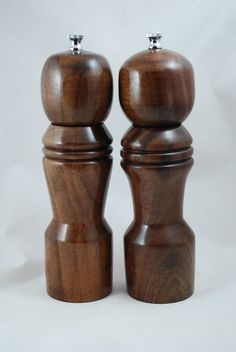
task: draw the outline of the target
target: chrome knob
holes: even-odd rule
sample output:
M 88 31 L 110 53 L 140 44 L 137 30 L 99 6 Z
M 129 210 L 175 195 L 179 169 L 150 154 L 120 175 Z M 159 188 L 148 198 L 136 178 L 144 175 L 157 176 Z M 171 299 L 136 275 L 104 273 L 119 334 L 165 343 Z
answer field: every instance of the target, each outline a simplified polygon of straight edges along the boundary
M 70 34 L 67 36 L 70 41 L 71 41 L 70 50 L 76 53 L 80 53 L 81 49 L 81 42 L 83 38 L 83 35 L 71 34 Z
M 149 33 L 147 34 L 147 38 L 149 38 L 150 42 L 149 46 L 149 50 L 152 50 L 161 49 L 162 47 L 160 40 L 162 37 L 162 33 L 158 32 L 154 33 Z

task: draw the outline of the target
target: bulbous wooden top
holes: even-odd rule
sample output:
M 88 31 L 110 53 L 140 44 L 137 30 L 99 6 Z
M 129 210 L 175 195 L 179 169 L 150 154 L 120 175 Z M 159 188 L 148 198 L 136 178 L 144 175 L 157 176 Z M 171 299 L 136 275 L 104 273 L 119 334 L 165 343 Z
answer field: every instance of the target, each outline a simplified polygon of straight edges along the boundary
M 43 107 L 47 116 L 51 122 L 58 125 L 73 126 L 84 126 L 97 124 L 105 120 L 110 110 L 111 106 L 113 89 L 112 76 L 109 64 L 106 59 L 102 56 L 82 50 L 79 54 L 69 51 L 53 55 L 48 58 L 43 68 L 41 78 L 41 90 Z
M 122 65 L 119 75 L 119 92 L 120 102 L 123 109 L 128 118 L 137 126 L 150 127 L 174 126 L 178 125 L 184 121 L 192 109 L 194 102 L 194 77 L 192 65 L 188 60 L 181 55 L 172 51 L 163 49 L 157 50 L 145 50 L 131 57 Z

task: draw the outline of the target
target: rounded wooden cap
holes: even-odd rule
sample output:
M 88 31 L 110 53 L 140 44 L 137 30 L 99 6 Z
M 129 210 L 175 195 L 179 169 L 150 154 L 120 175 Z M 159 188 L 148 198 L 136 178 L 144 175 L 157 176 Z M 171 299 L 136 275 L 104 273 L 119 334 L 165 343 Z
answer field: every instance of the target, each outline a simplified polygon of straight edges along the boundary
M 153 40 L 153 35 L 148 35 L 151 42 L 149 49 L 141 52 L 131 57 L 122 65 L 119 75 L 119 94 L 121 106 L 128 118 L 137 126 L 151 127 L 164 126 L 176 126 L 184 121 L 192 109 L 194 102 L 194 75 L 191 63 L 181 55 L 175 52 L 160 48 L 162 47 Z
M 70 50 L 65 52 L 53 55 L 48 58 L 43 68 L 41 78 L 41 90 L 43 107 L 48 118 L 53 124 L 69 126 L 81 126 L 92 125 L 100 123 L 106 119 L 111 107 L 113 88 L 111 69 L 107 61 L 103 56 L 85 51 L 80 47 L 81 35 L 80 41 L 70 35 L 69 38 L 72 42 Z

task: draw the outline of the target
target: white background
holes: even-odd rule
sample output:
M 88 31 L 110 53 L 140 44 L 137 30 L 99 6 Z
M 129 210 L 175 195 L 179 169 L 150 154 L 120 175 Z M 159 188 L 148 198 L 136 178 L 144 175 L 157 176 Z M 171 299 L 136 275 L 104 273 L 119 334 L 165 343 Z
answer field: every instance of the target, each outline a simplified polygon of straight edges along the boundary
M 84 0 L 54 0 L 26 1 L 0 0 L 0 119 L 0 331 L 0 348 L 1 352 L 94 351 L 141 351 L 182 351 L 224 351 L 231 352 L 236 351 L 235 329 L 236 303 L 236 213 L 235 207 L 236 135 L 235 109 L 236 98 L 236 2 L 213 0 L 156 1 L 132 0 L 107 1 Z M 194 137 L 195 164 L 189 176 L 185 194 L 185 217 L 195 232 L 197 241 L 196 284 L 195 294 L 186 301 L 165 305 L 153 305 L 135 301 L 126 294 L 125 287 L 123 257 L 123 235 L 133 216 L 131 195 L 127 179 L 119 164 L 120 139 L 130 124 L 120 109 L 117 92 L 117 79 L 119 67 L 131 55 L 146 48 L 148 44 L 145 34 L 150 31 L 163 31 L 163 47 L 180 52 L 191 61 L 195 69 L 196 87 L 196 98 L 195 107 L 185 125 Z M 49 123 L 42 109 L 40 98 L 40 72 L 46 58 L 53 53 L 66 50 L 69 44 L 65 36 L 69 33 L 81 33 L 85 35 L 83 48 L 105 55 L 112 66 L 115 87 L 113 106 L 106 124 L 114 138 L 114 164 L 106 207 L 106 217 L 114 232 L 114 291 L 108 298 L 93 303 L 81 304 L 61 303 L 46 296 L 44 272 L 44 231 L 51 218 L 51 209 L 41 162 L 41 139 Z

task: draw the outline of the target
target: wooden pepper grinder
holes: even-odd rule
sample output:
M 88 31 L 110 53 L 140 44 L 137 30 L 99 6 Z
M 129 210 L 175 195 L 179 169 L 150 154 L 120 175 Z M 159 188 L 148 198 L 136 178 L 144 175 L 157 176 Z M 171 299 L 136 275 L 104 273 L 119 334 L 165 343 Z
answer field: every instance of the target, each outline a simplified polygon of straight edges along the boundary
M 108 295 L 112 288 L 112 235 L 111 230 L 104 218 L 104 206 L 112 163 L 111 150 L 112 137 L 102 122 L 106 119 L 111 107 L 113 87 L 111 70 L 107 61 L 104 57 L 81 49 L 82 35 L 70 35 L 71 47 L 69 51 L 50 56 L 43 67 L 41 81 L 42 102 L 46 114 L 51 123 L 43 138 L 44 148 L 44 168 L 51 200 L 53 214 L 53 218 L 46 231 L 46 274 L 48 294 L 59 300 L 71 302 L 86 302 L 100 299 Z
M 193 293 L 194 283 L 194 234 L 183 218 L 183 197 L 186 178 L 193 164 L 191 143 L 192 139 L 189 133 L 181 124 L 191 111 L 194 101 L 194 79 L 192 66 L 188 60 L 181 55 L 169 50 L 162 49 L 160 41 L 161 33 L 149 34 L 150 44 L 149 49 L 141 52 L 128 59 L 121 68 L 119 76 L 119 86 L 120 102 L 124 112 L 133 124 L 122 139 L 122 166 L 128 175 L 133 194 L 134 208 L 135 217 L 125 236 L 125 256 L 127 287 L 129 295 L 139 300 L 152 303 L 170 303 L 186 299 Z

